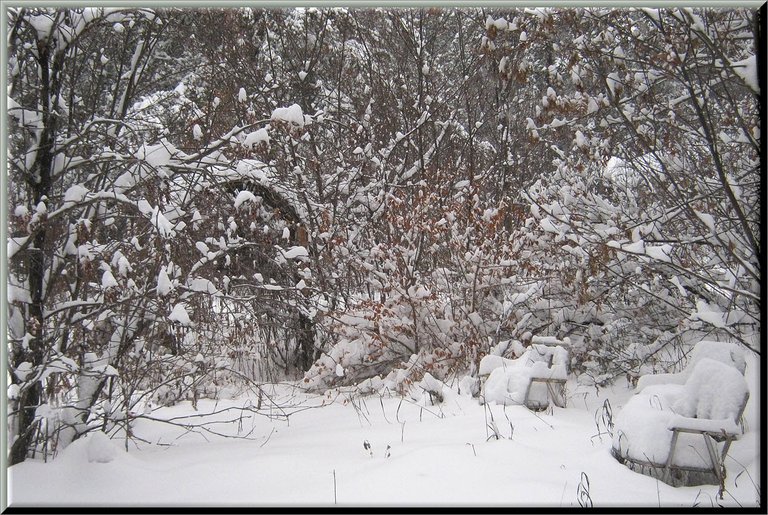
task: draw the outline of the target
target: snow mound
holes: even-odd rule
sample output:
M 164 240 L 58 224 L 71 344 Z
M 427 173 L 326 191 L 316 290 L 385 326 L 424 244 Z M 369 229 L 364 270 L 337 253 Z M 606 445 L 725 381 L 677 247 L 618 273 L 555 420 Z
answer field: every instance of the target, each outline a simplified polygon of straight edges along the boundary
M 107 270 L 103 273 L 101 282 L 102 288 L 106 289 L 115 287 L 119 286 L 119 285 L 114 276 L 110 270 Z
M 252 148 L 253 145 L 257 145 L 263 143 L 269 144 L 270 140 L 267 129 L 261 128 L 257 130 L 248 134 L 242 144 L 245 148 Z
M 291 259 L 304 258 L 309 257 L 308 251 L 305 247 L 301 246 L 292 246 L 287 251 L 283 251 L 282 253 L 285 259 Z
M 474 397 L 478 395 L 480 391 L 480 382 L 479 378 L 476 378 L 469 375 L 465 375 L 459 382 L 459 391 L 460 395 L 469 396 Z
M 569 357 L 568 351 L 563 347 L 559 345 L 552 345 L 535 343 L 524 350 L 519 358 L 515 359 L 510 359 L 497 355 L 491 354 L 487 355 L 480 361 L 479 370 L 479 376 L 487 375 L 497 368 L 523 368 L 533 366 L 537 363 L 541 362 L 554 368 L 547 374 L 556 374 L 557 378 L 566 379 Z
M 97 463 L 104 464 L 112 462 L 121 457 L 121 449 L 104 433 L 100 431 L 95 431 L 86 434 L 65 447 L 57 456 L 55 462 L 64 464 L 68 467 L 77 466 L 87 463 Z
M 105 433 L 99 431 L 90 434 L 85 437 L 86 441 L 86 454 L 88 462 L 94 463 L 108 463 L 112 461 L 118 456 L 119 450 Z
M 208 293 L 209 294 L 214 294 L 218 291 L 214 284 L 210 280 L 202 278 L 190 278 L 187 282 L 187 286 L 191 291 Z
M 54 27 L 54 21 L 53 17 L 47 14 L 42 14 L 40 15 L 29 16 L 27 20 L 30 25 L 36 30 L 38 40 L 43 41 L 47 40 L 51 33 Z
M 191 320 L 183 304 L 180 303 L 175 305 L 171 313 L 169 314 L 168 319 L 179 323 L 184 326 L 191 326 Z
M 516 366 L 518 360 L 505 358 L 501 356 L 491 355 L 487 355 L 481 359 L 478 372 L 480 376 L 490 375 L 496 368 L 508 368 Z
M 276 108 L 271 115 L 271 120 L 281 121 L 296 125 L 303 128 L 307 124 L 310 122 L 311 118 L 308 116 L 303 114 L 301 107 L 297 104 L 292 104 L 291 106 L 282 108 Z
M 427 371 L 423 377 L 416 385 L 416 394 L 420 391 L 424 394 L 421 399 L 428 397 L 432 403 L 438 403 L 447 401 L 456 397 L 456 392 L 443 382 L 437 379 L 429 373 Z
M 151 222 L 158 232 L 163 238 L 170 238 L 176 235 L 173 226 L 173 225 L 160 210 L 159 207 L 154 207 L 150 217 Z
M 144 144 L 134 153 L 134 157 L 145 162 L 150 166 L 156 168 L 170 164 L 174 156 L 179 152 L 177 148 L 164 139 L 162 142 L 154 145 L 150 145 Z
M 248 190 L 243 190 L 238 193 L 236 198 L 234 204 L 235 209 L 239 209 L 241 205 L 242 205 L 246 202 L 256 202 L 256 196 Z
M 173 284 L 167 273 L 166 266 L 162 266 L 158 274 L 156 292 L 158 296 L 165 296 L 173 290 Z
M 77 184 L 68 188 L 65 194 L 64 199 L 64 203 L 79 203 L 83 201 L 89 192 L 89 190 L 82 185 Z
M 483 395 L 485 402 L 506 405 L 522 404 L 524 400 L 525 392 L 530 382 L 530 374 L 525 372 L 523 368 L 508 369 L 506 368 L 497 368 L 491 372 L 483 387 Z
M 752 91 L 759 94 L 760 92 L 757 69 L 757 62 L 755 54 L 748 57 L 748 58 L 732 63 L 732 68 L 734 73 L 739 76 Z

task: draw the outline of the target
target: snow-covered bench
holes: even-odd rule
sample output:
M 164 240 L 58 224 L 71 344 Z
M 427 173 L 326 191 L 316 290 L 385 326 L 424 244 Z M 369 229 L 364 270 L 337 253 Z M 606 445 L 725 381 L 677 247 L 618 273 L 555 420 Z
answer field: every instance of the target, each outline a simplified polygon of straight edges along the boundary
M 739 370 L 743 375 L 746 365 L 743 349 L 736 343 L 712 341 L 705 340 L 697 343 L 691 352 L 689 360 L 685 369 L 677 373 L 672 373 L 650 374 L 641 376 L 638 381 L 636 388 L 636 392 L 640 392 L 647 386 L 662 384 L 684 384 L 693 369 L 700 359 L 706 358 L 713 359 L 729 365 Z
M 612 453 L 617 460 L 635 471 L 658 478 L 674 486 L 692 486 L 698 484 L 720 484 L 724 478 L 723 463 L 731 444 L 741 433 L 739 422 L 749 396 L 748 386 L 739 369 L 711 358 L 699 358 L 691 369 L 684 384 L 663 384 L 649 385 L 631 398 L 615 418 Z
M 485 402 L 494 402 L 505 405 L 521 404 L 531 409 L 545 409 L 549 404 L 550 398 L 557 407 L 565 407 L 564 387 L 568 373 L 569 353 L 564 347 L 556 345 L 532 344 L 518 359 L 509 359 L 493 355 L 486 356 L 480 361 L 479 374 L 481 378 L 487 377 L 483 386 L 483 395 Z

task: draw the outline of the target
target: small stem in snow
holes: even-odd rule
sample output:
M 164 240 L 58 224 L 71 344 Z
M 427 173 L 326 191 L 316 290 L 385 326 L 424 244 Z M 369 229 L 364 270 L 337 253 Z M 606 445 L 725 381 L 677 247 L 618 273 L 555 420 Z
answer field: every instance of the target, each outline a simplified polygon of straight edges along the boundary
M 380 398 L 380 402 L 382 410 L 383 415 L 385 419 L 388 424 L 391 422 L 387 419 L 385 410 L 383 404 L 383 400 L 381 396 Z
M 334 468 L 333 472 L 334 490 L 334 504 L 337 504 L 337 491 L 336 472 Z

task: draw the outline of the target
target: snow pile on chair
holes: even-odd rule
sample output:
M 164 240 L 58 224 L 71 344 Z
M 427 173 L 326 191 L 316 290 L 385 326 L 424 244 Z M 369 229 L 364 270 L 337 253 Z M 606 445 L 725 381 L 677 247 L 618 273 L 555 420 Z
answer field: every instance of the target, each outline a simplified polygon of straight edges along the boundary
M 700 359 L 707 358 L 722 362 L 735 368 L 743 375 L 747 364 L 746 363 L 742 348 L 736 343 L 727 342 L 709 341 L 705 340 L 697 343 L 692 351 L 687 367 L 683 371 L 676 373 L 648 374 L 643 376 L 638 380 L 637 387 L 638 392 L 648 386 L 662 384 L 684 384 L 693 368 Z

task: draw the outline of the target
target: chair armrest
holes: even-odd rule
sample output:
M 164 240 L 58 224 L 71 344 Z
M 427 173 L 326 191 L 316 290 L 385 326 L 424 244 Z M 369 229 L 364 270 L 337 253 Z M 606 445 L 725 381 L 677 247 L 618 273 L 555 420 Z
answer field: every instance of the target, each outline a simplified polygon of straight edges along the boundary
M 662 373 L 658 374 L 648 374 L 640 376 L 636 384 L 635 393 L 640 393 L 646 386 L 665 384 L 684 384 L 687 377 L 687 375 L 683 373 Z
M 670 418 L 668 425 L 668 429 L 673 431 L 693 433 L 707 434 L 714 437 L 736 438 L 742 433 L 737 423 L 732 419 L 705 419 L 686 417 L 675 415 Z
M 533 375 L 535 376 L 531 376 L 531 381 L 538 382 L 544 382 L 558 384 L 564 384 L 568 381 L 566 379 L 562 378 L 547 376 L 537 375 Z
M 561 365 L 554 365 L 549 367 L 545 366 L 540 366 L 544 363 L 536 363 L 533 367 L 528 367 L 526 371 L 531 379 L 542 380 L 547 380 L 553 382 L 558 382 L 560 381 L 565 382 L 567 379 L 567 371 L 565 367 Z

